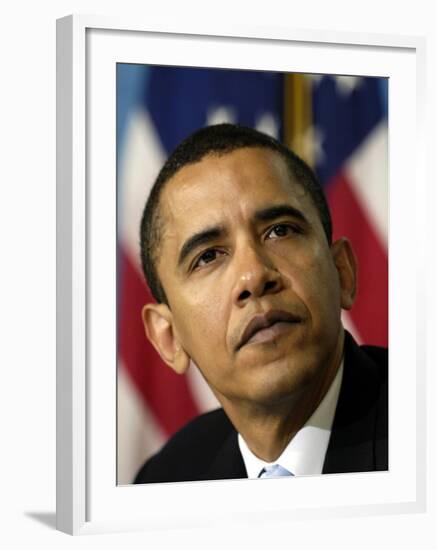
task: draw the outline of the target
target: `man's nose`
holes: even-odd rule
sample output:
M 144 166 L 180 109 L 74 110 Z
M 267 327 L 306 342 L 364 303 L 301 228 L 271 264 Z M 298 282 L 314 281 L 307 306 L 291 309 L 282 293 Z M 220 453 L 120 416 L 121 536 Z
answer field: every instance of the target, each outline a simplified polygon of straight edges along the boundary
M 272 261 L 268 256 L 257 249 L 256 246 L 247 246 L 240 251 L 236 259 L 236 283 L 233 292 L 234 301 L 238 306 L 243 306 L 252 298 L 259 298 L 267 294 L 274 294 L 283 289 L 283 280 L 281 275 L 274 265 Z

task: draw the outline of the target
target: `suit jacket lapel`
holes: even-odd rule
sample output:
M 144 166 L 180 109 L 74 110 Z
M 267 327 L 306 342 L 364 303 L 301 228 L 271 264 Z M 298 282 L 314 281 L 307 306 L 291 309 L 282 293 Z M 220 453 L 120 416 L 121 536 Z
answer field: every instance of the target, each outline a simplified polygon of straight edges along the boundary
M 233 428 L 232 430 L 219 451 L 206 474 L 206 479 L 236 479 L 247 478 L 247 473 L 241 453 L 238 444 L 238 436 L 236 431 Z
M 364 472 L 375 470 L 375 430 L 377 406 L 380 386 L 377 367 L 367 354 L 363 352 L 348 333 L 346 333 L 345 342 L 344 364 L 343 379 L 332 430 L 322 473 Z

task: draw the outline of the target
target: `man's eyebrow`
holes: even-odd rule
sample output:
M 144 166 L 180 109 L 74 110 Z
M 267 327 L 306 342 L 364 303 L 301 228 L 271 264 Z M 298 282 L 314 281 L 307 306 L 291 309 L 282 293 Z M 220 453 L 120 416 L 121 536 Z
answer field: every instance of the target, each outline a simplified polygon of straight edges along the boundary
M 207 228 L 199 232 L 194 234 L 186 240 L 181 249 L 178 258 L 178 265 L 180 266 L 191 252 L 200 246 L 210 242 L 216 239 L 225 233 L 224 228 L 220 226 L 216 226 Z
M 308 221 L 304 214 L 298 209 L 294 207 L 287 204 L 281 204 L 272 206 L 256 211 L 254 216 L 255 220 L 260 221 L 272 221 L 278 218 L 285 216 L 293 217 L 298 219 L 303 222 L 308 223 Z

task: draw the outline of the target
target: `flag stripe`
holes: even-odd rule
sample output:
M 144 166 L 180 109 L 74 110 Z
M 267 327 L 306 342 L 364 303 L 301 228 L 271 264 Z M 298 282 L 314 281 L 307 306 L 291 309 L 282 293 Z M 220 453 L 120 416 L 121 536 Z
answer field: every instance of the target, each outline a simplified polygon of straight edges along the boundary
M 141 309 L 145 303 L 150 303 L 152 299 L 144 282 L 128 255 L 121 251 L 119 260 L 122 274 L 122 290 L 123 300 L 120 304 L 120 313 L 119 352 L 128 373 L 150 409 L 166 434 L 171 435 L 191 419 L 199 414 L 199 409 L 192 396 L 186 377 L 175 373 L 163 363 L 147 339 L 145 335 L 141 320 Z
M 388 135 L 386 122 L 382 121 L 369 135 L 364 142 L 349 159 L 345 166 L 345 171 L 348 179 L 353 187 L 359 201 L 365 210 L 384 247 L 388 246 Z
M 166 438 L 155 418 L 148 412 L 148 406 L 130 377 L 124 365 L 119 361 L 118 370 L 117 393 L 118 412 L 117 419 L 117 484 L 132 484 L 134 474 L 138 471 L 145 457 L 150 455 L 157 451 L 164 442 Z M 130 453 L 122 451 L 129 447 Z
M 373 227 L 369 222 L 368 217 L 356 195 L 347 177 L 341 172 L 327 185 L 327 194 L 333 218 L 335 219 L 334 232 L 334 239 L 344 236 L 349 237 L 358 260 L 358 290 L 356 300 L 350 315 L 365 343 L 386 346 L 388 341 L 388 314 L 386 305 L 388 298 L 388 271 L 386 251 Z
M 127 125 L 127 133 L 125 139 L 126 144 L 123 159 L 120 163 L 120 186 L 118 210 L 119 214 L 119 237 L 123 247 L 126 247 L 131 258 L 141 272 L 140 259 L 139 231 L 142 212 L 152 185 L 165 159 L 165 154 L 147 111 L 142 106 L 135 109 Z

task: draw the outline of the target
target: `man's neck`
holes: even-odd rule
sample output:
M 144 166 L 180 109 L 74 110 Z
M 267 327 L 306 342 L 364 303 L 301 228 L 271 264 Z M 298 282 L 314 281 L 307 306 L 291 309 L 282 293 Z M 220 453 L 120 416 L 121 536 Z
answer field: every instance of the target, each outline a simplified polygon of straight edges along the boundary
M 343 333 L 334 355 L 325 367 L 321 369 L 321 374 L 303 388 L 277 403 L 264 405 L 249 403 L 236 403 L 226 400 L 220 399 L 222 406 L 236 429 L 241 435 L 252 452 L 261 459 L 267 462 L 273 462 L 281 455 L 283 451 L 296 434 L 304 425 L 322 401 L 334 379 L 342 360 L 344 336 Z

